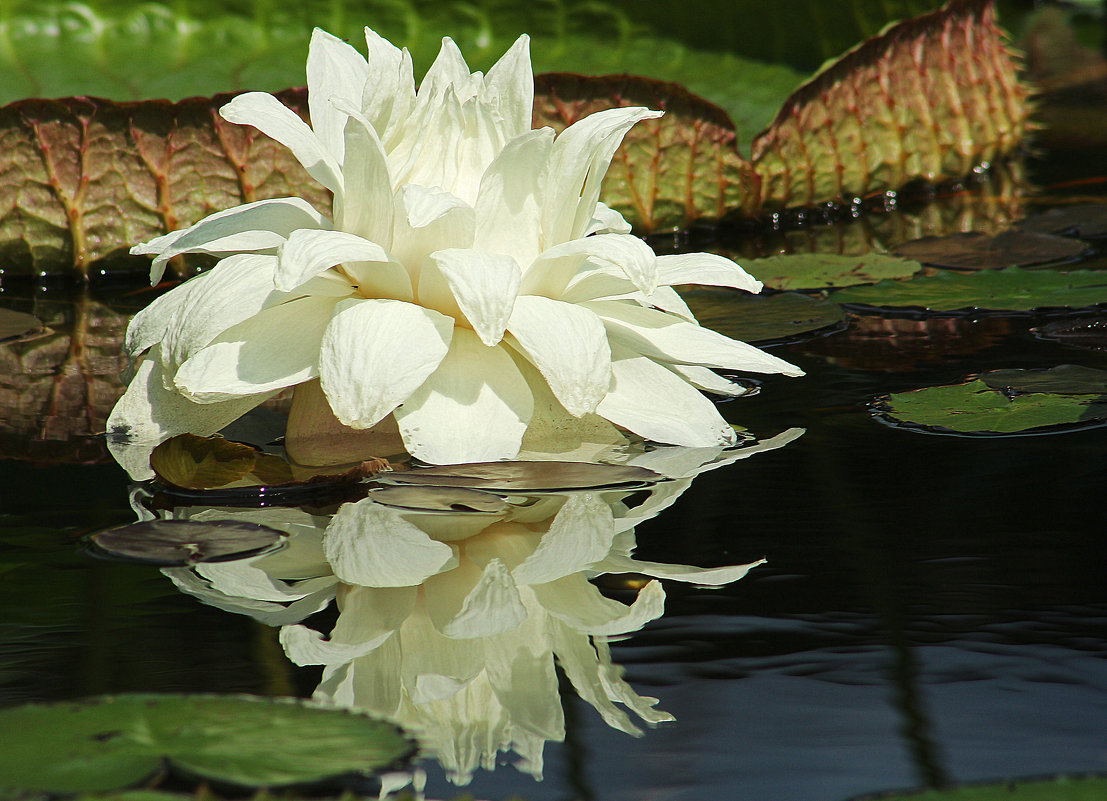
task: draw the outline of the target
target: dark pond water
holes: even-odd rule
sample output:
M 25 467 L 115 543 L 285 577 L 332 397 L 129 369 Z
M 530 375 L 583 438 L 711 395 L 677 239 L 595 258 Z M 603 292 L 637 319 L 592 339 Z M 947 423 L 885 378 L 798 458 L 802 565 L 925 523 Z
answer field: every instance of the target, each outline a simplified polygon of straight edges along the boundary
M 727 415 L 764 438 L 800 426 L 806 435 L 782 448 L 700 475 L 671 509 L 637 527 L 638 559 L 709 566 L 769 560 L 733 585 L 711 590 L 668 582 L 666 615 L 611 648 L 632 686 L 678 719 L 634 738 L 609 728 L 592 708 L 565 689 L 566 740 L 546 745 L 545 779 L 539 784 L 509 766 L 479 773 L 469 789 L 478 798 L 657 800 L 839 801 L 859 794 L 920 785 L 1065 772 L 1107 771 L 1107 550 L 1102 499 L 1107 428 L 1044 436 L 981 438 L 926 435 L 874 422 L 864 404 L 875 394 L 953 382 L 977 370 L 1077 363 L 1107 370 L 1107 355 L 1034 339 L 1025 318 L 859 324 L 832 336 L 773 349 L 809 372 L 804 380 L 770 380 L 759 395 L 724 405 Z M 189 691 L 311 695 L 320 669 L 295 667 L 285 659 L 273 628 L 183 596 L 157 569 L 91 559 L 78 546 L 82 534 L 133 519 L 126 476 L 93 447 L 66 458 L 8 430 L 0 474 L 0 704 L 130 691 Z M 431 764 L 429 797 L 456 794 Z M 599 581 L 613 598 L 631 600 L 615 578 Z M 31 304 L 9 288 L 4 305 L 27 309 Z

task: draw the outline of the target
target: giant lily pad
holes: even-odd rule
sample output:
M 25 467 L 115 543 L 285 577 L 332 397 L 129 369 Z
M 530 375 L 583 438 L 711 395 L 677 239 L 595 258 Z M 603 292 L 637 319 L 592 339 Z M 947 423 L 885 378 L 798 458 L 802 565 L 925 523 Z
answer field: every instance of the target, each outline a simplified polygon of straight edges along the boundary
M 959 233 L 946 236 L 932 236 L 910 241 L 897 246 L 894 254 L 933 266 L 964 270 L 1000 269 L 1006 267 L 1065 262 L 1077 259 L 1087 251 L 1087 246 L 1079 241 L 1049 234 L 1020 230 L 1009 230 L 993 236 L 980 232 Z
M 282 547 L 289 534 L 265 526 L 241 521 L 221 520 L 202 521 L 184 520 L 151 520 L 104 530 L 90 536 L 90 540 L 100 549 L 114 556 L 164 565 L 187 565 L 203 562 L 219 562 L 256 556 Z
M 831 294 L 830 299 L 848 306 L 861 306 L 879 309 L 909 308 L 941 313 L 977 310 L 1000 311 L 1029 311 L 1054 308 L 1083 308 L 1107 303 L 1107 272 L 1087 271 L 1060 272 L 1048 270 L 1028 270 L 1013 267 L 1002 270 L 993 270 L 967 274 L 945 272 L 908 281 L 882 281 L 877 284 L 844 289 Z
M 10 789 L 56 793 L 112 790 L 133 786 L 168 768 L 173 772 L 196 778 L 250 787 L 264 787 L 319 781 L 331 777 L 382 770 L 410 757 L 415 747 L 396 727 L 361 713 L 331 709 L 304 702 L 243 696 L 187 695 L 128 695 L 100 697 L 76 702 L 25 705 L 0 710 L 0 786 Z
M 1008 781 L 943 788 L 880 794 L 856 798 L 852 801 L 1100 801 L 1107 797 L 1107 777 L 1097 776 L 1062 776 L 1057 778 Z
M 736 290 L 720 289 L 698 289 L 685 291 L 681 293 L 701 325 L 745 342 L 762 343 L 796 340 L 819 332 L 832 330 L 845 325 L 845 314 L 838 304 L 822 299 L 790 292 L 767 295 L 754 295 Z
M 1100 395 L 1047 393 L 1016 394 L 1005 387 L 997 388 L 978 378 L 963 384 L 931 387 L 876 398 L 871 407 L 875 415 L 887 421 L 921 429 L 930 433 L 955 434 L 1004 435 L 1068 430 L 1102 424 L 1107 417 L 1107 400 Z
M 923 266 L 917 261 L 874 253 L 858 256 L 815 253 L 811 254 L 779 255 L 760 259 L 742 261 L 742 267 L 770 288 L 783 290 L 816 289 L 848 286 L 875 282 L 880 280 L 906 278 L 920 271 Z
M 502 461 L 449 465 L 383 473 L 375 477 L 378 482 L 384 484 L 459 487 L 506 493 L 549 492 L 563 490 L 620 488 L 625 489 L 644 487 L 665 480 L 663 476 L 650 470 L 633 466 L 561 461 Z

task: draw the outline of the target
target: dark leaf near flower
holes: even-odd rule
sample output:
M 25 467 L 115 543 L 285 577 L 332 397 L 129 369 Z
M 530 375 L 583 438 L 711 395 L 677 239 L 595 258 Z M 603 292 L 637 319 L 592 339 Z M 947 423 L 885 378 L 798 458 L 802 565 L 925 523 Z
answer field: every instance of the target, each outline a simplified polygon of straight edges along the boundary
M 90 540 L 100 550 L 116 557 L 165 565 L 188 565 L 204 562 L 221 562 L 247 558 L 269 552 L 283 546 L 288 537 L 286 533 L 257 524 L 226 520 L 197 521 L 189 520 L 154 520 L 113 528 L 91 535 Z

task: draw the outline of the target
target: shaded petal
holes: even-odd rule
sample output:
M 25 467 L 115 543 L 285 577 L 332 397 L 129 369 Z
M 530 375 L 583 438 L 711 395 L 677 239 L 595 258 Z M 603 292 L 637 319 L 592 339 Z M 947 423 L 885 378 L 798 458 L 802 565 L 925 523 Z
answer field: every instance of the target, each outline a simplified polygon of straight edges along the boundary
M 512 344 L 536 366 L 561 404 L 576 417 L 594 411 L 608 389 L 611 378 L 610 352 L 605 326 L 594 313 L 585 308 L 539 296 L 520 296 L 516 303 L 507 327 L 513 338 Z
M 613 347 L 612 384 L 610 391 L 597 407 L 597 413 L 608 420 L 645 438 L 659 442 L 694 447 L 734 444 L 735 432 L 719 414 L 714 405 L 697 390 L 669 370 L 645 357 L 628 355 Z
M 667 364 L 666 367 L 697 388 L 712 393 L 729 397 L 739 397 L 750 392 L 749 388 L 726 379 L 708 368 L 693 365 Z
M 608 328 L 611 339 L 649 357 L 676 363 L 695 364 L 708 367 L 766 373 L 780 373 L 793 376 L 804 375 L 802 370 L 749 344 L 727 337 L 712 330 L 674 317 L 667 313 L 620 301 L 597 301 L 584 304 L 603 319 Z
M 191 569 L 183 568 L 166 568 L 162 571 L 178 589 L 197 598 L 206 604 L 225 611 L 247 615 L 267 625 L 280 626 L 300 621 L 326 608 L 335 594 L 337 581 L 287 605 L 249 598 L 228 595 L 215 589 Z
M 588 493 L 570 495 L 559 511 L 534 551 L 512 571 L 516 582 L 520 584 L 535 584 L 546 583 L 586 569 L 606 558 L 611 548 L 615 528 L 611 505 L 599 496 Z
M 443 190 L 406 183 L 400 190 L 398 197 L 404 211 L 395 216 L 392 252 L 393 258 L 406 266 L 412 274 L 414 284 L 420 265 L 429 254 L 439 249 L 471 247 L 474 240 L 476 219 L 473 209 L 462 200 Z
M 430 254 L 430 258 L 447 285 L 450 296 L 485 345 L 493 346 L 501 341 L 515 303 L 521 278 L 519 267 L 511 256 L 466 249 L 445 249 Z M 420 278 L 420 296 L 427 306 L 450 307 L 434 296 L 442 293 L 434 291 L 435 269 L 424 269 Z
M 375 650 L 395 634 L 414 607 L 417 596 L 417 587 L 377 588 L 354 586 L 345 588 L 339 597 L 341 613 L 328 639 L 319 632 L 304 626 L 287 626 L 281 630 L 279 638 L 287 656 L 297 665 L 340 665 L 361 657 Z
M 648 575 L 656 579 L 666 579 L 711 586 L 719 586 L 736 581 L 744 577 L 750 569 L 766 562 L 764 558 L 749 564 L 711 568 L 702 568 L 693 566 L 641 561 L 618 555 L 612 555 L 595 566 L 595 570 L 607 573 L 638 573 Z
M 148 461 L 153 448 L 170 437 L 184 432 L 208 437 L 277 393 L 270 392 L 236 398 L 225 403 L 211 404 L 197 404 L 175 392 L 167 391 L 158 346 L 155 345 L 145 360 L 138 366 L 135 376 L 107 419 L 107 446 L 113 457 L 136 482 L 155 477 Z
M 354 234 L 338 231 L 316 230 L 300 230 L 293 232 L 278 251 L 278 264 L 274 281 L 278 290 L 287 292 L 291 291 L 317 275 L 344 262 L 388 262 L 391 256 L 379 245 Z
M 554 137 L 552 129 L 545 128 L 523 134 L 508 142 L 483 175 L 475 205 L 476 217 L 476 248 L 512 255 L 524 271 L 539 256 L 540 205 L 545 189 L 546 176 L 545 165 Z
M 457 565 L 457 559 L 454 548 L 433 539 L 394 510 L 366 499 L 353 503 L 348 503 L 340 507 L 324 535 L 324 550 L 336 576 L 346 583 L 369 587 L 398 587 L 419 585 L 429 577 Z
M 174 377 L 176 386 L 194 400 L 204 403 L 227 400 L 240 395 L 276 391 L 317 377 L 320 342 L 338 299 L 333 297 L 302 297 L 265 310 L 229 329 L 182 364 Z
M 364 114 L 385 144 L 389 145 L 394 134 L 404 130 L 404 125 L 412 111 L 416 97 L 412 62 L 408 51 L 399 49 L 367 27 L 365 31 L 370 75 L 364 85 L 361 103 Z
M 332 102 L 336 98 L 347 100 L 349 105 L 360 107 L 363 88 L 369 76 L 369 68 L 365 58 L 346 42 L 316 27 L 310 41 L 306 70 L 308 89 L 308 103 L 312 130 L 339 166 L 344 163 L 343 131 L 346 124 L 346 114 Z
M 700 252 L 684 254 L 667 255 L 656 257 L 660 283 L 671 286 L 692 284 L 730 287 L 744 290 L 755 294 L 760 292 L 763 285 L 733 261 L 715 254 Z
M 447 355 L 439 367 L 422 386 L 394 413 L 408 451 L 418 458 L 431 463 L 442 464 L 512 458 L 518 453 L 522 437 L 533 410 L 533 398 L 529 387 L 511 358 L 502 347 L 486 347 L 473 332 L 457 327 Z
M 174 324 L 177 311 L 188 303 L 189 295 L 198 290 L 214 271 L 212 270 L 196 276 L 161 295 L 134 315 L 128 325 L 124 337 L 123 349 L 132 360 L 156 344 L 160 343 Z
M 626 132 L 638 121 L 661 116 L 661 112 L 635 107 L 621 107 L 596 112 L 575 123 L 558 135 L 553 146 L 549 167 L 550 182 L 543 209 L 543 224 L 544 246 L 549 247 L 584 236 L 590 227 L 600 192 L 600 185 L 614 153 Z
M 386 248 L 391 246 L 393 231 L 394 199 L 387 158 L 377 133 L 367 119 L 351 109 L 344 131 L 344 138 L 346 157 L 344 164 L 344 193 L 340 201 L 336 200 L 335 207 L 336 228 L 361 236 Z
M 442 633 L 449 637 L 459 639 L 474 639 L 498 635 L 516 628 L 526 619 L 527 613 L 511 573 L 501 559 L 493 559 L 486 565 L 474 587 L 465 597 L 459 611 L 441 627 Z
M 542 294 L 552 297 L 559 297 L 571 287 L 578 276 L 591 275 L 594 271 L 605 272 L 628 279 L 633 287 L 648 295 L 654 291 L 658 282 L 656 255 L 647 244 L 635 236 L 620 234 L 598 234 L 558 245 L 543 252 L 531 268 L 532 272 L 541 274 L 542 283 L 535 285 L 527 283 L 528 294 Z M 585 256 L 586 260 L 570 273 L 571 262 L 566 257 Z
M 637 631 L 650 621 L 660 617 L 664 611 L 665 593 L 659 581 L 651 581 L 644 586 L 631 606 L 606 598 L 582 574 L 578 573 L 546 584 L 530 586 L 539 601 L 548 613 L 580 632 L 595 635 L 614 636 Z
M 504 125 L 504 138 L 510 139 L 531 130 L 532 124 L 534 82 L 529 49 L 530 37 L 524 34 L 518 38 L 512 46 L 489 71 L 484 82 L 485 90 L 482 94 L 495 104 Z
M 249 92 L 237 96 L 220 109 L 220 115 L 229 122 L 251 125 L 266 135 L 287 147 L 303 166 L 310 176 L 336 195 L 341 195 L 343 190 L 341 164 L 307 123 L 294 112 L 271 95 L 263 92 Z
M 187 229 L 176 231 L 132 248 L 131 253 L 137 255 L 156 255 L 151 267 L 151 283 L 156 284 L 161 280 L 166 262 L 175 256 L 187 253 L 204 253 L 216 255 L 276 250 L 292 231 L 302 228 L 330 228 L 329 221 L 312 206 L 300 198 L 280 198 L 253 202 L 212 214 Z
M 319 353 L 319 365 L 321 384 L 336 417 L 344 424 L 356 428 L 369 428 L 381 420 L 409 397 L 438 367 L 448 350 L 453 331 L 453 320 L 434 311 L 400 301 L 349 299 L 339 303 L 323 336 Z
M 628 234 L 632 232 L 632 227 L 617 210 L 611 208 L 601 201 L 597 203 L 591 222 L 584 233 L 585 236 L 598 233 L 607 233 Z

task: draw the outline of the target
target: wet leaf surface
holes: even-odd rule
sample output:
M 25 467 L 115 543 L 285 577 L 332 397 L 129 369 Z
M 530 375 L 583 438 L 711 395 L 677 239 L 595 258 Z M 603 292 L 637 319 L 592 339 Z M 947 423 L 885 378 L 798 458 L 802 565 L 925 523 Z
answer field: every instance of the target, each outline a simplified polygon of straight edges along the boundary
M 1089 249 L 1084 243 L 1063 237 L 1018 230 L 1009 230 L 994 236 L 978 232 L 962 233 L 939 237 L 926 237 L 902 244 L 894 249 L 894 254 L 934 266 L 962 270 L 1000 269 L 1013 266 L 1026 266 L 1074 261 Z
M 100 549 L 113 556 L 164 565 L 188 565 L 205 562 L 223 562 L 256 556 L 280 548 L 288 538 L 288 534 L 262 525 L 228 520 L 195 521 L 189 520 L 153 520 L 118 527 L 92 534 L 89 539 Z
M 875 414 L 885 420 L 923 429 L 932 433 L 1003 435 L 1081 428 L 1102 423 L 1107 417 L 1107 403 L 1098 396 L 1043 393 L 1015 394 L 994 388 L 984 381 L 977 379 L 963 384 L 932 387 L 884 396 L 875 400 L 871 406 Z
M 682 296 L 692 310 L 700 324 L 733 338 L 752 343 L 762 343 L 798 339 L 844 326 L 846 317 L 839 304 L 822 299 L 790 292 L 767 295 L 754 295 L 736 290 L 718 289 L 697 289 L 681 292 Z
M 1051 209 L 1016 222 L 1016 226 L 1021 230 L 1031 232 L 1076 237 L 1082 239 L 1095 239 L 1107 236 L 1107 204 L 1087 204 Z
M 440 466 L 383 473 L 375 478 L 382 484 L 426 485 L 444 487 L 459 487 L 507 493 L 546 492 L 565 490 L 642 487 L 661 481 L 664 477 L 650 470 L 632 466 L 577 462 L 547 461 L 512 461 L 475 463 Z
M 1024 312 L 1042 309 L 1064 308 L 1077 309 L 1090 307 L 1107 302 L 1107 272 L 1087 271 L 1060 272 L 1047 270 L 1029 270 L 1014 267 L 1001 270 L 992 270 L 966 274 L 947 272 L 906 281 L 883 281 L 873 285 L 850 288 L 833 292 L 830 299 L 848 306 L 859 306 L 885 310 L 914 309 L 936 313 L 946 313 L 975 310 Z
M 418 511 L 441 512 L 466 512 L 492 514 L 499 514 L 508 510 L 509 504 L 502 498 L 492 493 L 458 487 L 438 486 L 405 486 L 399 485 L 372 490 L 368 493 L 368 497 L 375 502 L 383 505 Z
M 0 342 L 16 341 L 38 333 L 43 330 L 42 322 L 33 315 L 8 309 L 0 308 Z
M 1107 371 L 1076 365 L 1061 365 L 1056 367 L 1042 370 L 1007 369 L 991 371 L 979 374 L 978 378 L 994 389 L 1007 390 L 1022 394 L 1029 393 L 1054 393 L 1074 395 L 1089 394 L 1098 395 L 1107 394 Z
M 923 269 L 919 262 L 908 259 L 874 253 L 857 256 L 848 256 L 833 254 L 816 253 L 812 254 L 779 255 L 766 258 L 741 261 L 742 267 L 768 287 L 781 290 L 822 289 L 870 283 L 886 279 L 907 278 Z
M 360 713 L 325 708 L 304 702 L 229 695 L 149 695 L 103 696 L 76 702 L 24 705 L 0 710 L 0 732 L 19 732 L 19 737 L 7 737 L 0 753 L 0 787 L 30 791 L 66 793 L 123 789 L 148 779 L 167 766 L 171 771 L 197 779 L 254 787 L 318 781 L 347 774 L 384 769 L 410 757 L 415 748 L 396 727 Z
M 1030 329 L 1031 333 L 1039 339 L 1054 341 L 1067 345 L 1099 351 L 1107 350 L 1107 317 L 1095 317 L 1076 320 L 1066 320 L 1052 322 Z

